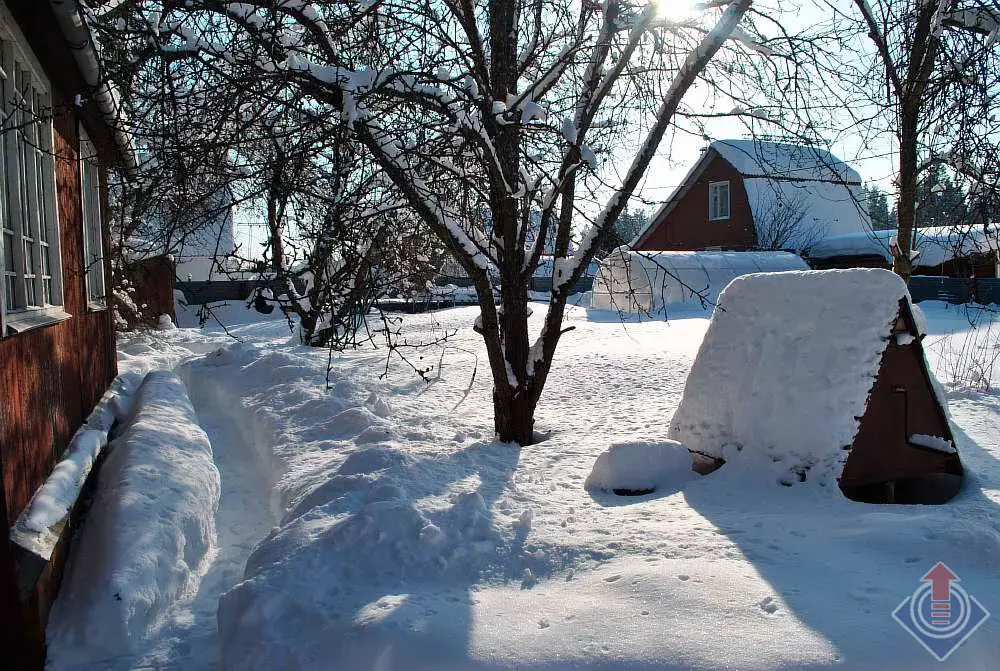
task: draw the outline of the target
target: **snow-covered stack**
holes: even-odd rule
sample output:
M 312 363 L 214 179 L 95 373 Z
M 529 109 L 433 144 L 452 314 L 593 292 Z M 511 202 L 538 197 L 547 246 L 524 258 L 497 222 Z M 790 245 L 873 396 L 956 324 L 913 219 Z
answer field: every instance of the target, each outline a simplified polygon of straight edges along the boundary
M 50 661 L 71 665 L 100 660 L 135 649 L 157 626 L 168 606 L 182 594 L 216 540 L 214 516 L 220 497 L 220 480 L 207 436 L 199 426 L 182 382 L 171 372 L 149 372 L 138 391 L 133 419 L 121 436 L 113 440 L 83 532 L 66 575 L 49 623 Z
M 857 431 L 889 340 L 889 334 L 899 312 L 900 300 L 908 297 L 907 287 L 897 275 L 879 268 L 749 275 L 736 279 L 724 290 L 684 389 L 683 398 L 671 422 L 668 435 L 698 453 L 730 461 L 738 455 L 743 463 L 774 464 L 792 482 L 807 478 L 826 483 L 839 476 Z
M 599 455 L 584 487 L 589 490 L 603 490 L 618 493 L 646 493 L 656 491 L 662 492 L 679 487 L 695 476 L 693 469 L 692 456 L 685 446 L 675 441 L 668 440 L 659 442 L 637 441 L 617 443 Z

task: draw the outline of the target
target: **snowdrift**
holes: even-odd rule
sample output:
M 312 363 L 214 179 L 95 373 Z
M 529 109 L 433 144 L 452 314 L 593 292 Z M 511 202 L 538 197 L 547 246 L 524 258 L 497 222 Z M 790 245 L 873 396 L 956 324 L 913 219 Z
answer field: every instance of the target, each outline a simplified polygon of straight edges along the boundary
M 192 577 L 215 544 L 214 514 L 219 501 L 220 482 L 208 438 L 200 427 L 182 382 L 173 373 L 158 371 L 149 373 L 136 393 L 134 416 L 124 432 L 111 443 L 91 508 L 50 619 L 48 631 L 50 662 L 67 665 L 99 661 L 134 651 L 157 626 L 166 609 L 186 590 Z
M 685 446 L 677 442 L 668 440 L 660 442 L 638 441 L 616 443 L 599 455 L 584 485 L 587 490 L 603 490 L 619 494 L 632 495 L 664 491 L 679 487 L 694 477 L 692 455 Z
M 10 532 L 11 540 L 46 561 L 50 558 L 71 510 L 76 503 L 95 464 L 107 444 L 109 434 L 116 423 L 125 421 L 131 415 L 134 396 L 143 378 L 139 373 L 127 372 L 115 378 L 84 424 L 77 430 L 63 456 L 45 482 L 38 490 Z
M 601 261 L 593 287 L 592 308 L 646 314 L 661 312 L 667 308 L 685 305 L 700 306 L 710 311 L 717 301 L 720 293 L 734 278 L 751 273 L 808 270 L 807 264 L 797 255 L 785 252 L 635 252 L 621 246 Z
M 723 293 L 688 378 L 680 404 L 667 434 L 705 457 L 776 469 L 778 482 L 787 485 L 812 480 L 824 485 L 837 482 L 852 499 L 894 501 L 896 484 L 909 486 L 917 479 L 937 474 L 961 477 L 961 466 L 954 451 L 936 449 L 940 444 L 953 445 L 951 430 L 920 345 L 921 327 L 911 309 L 906 284 L 892 272 L 877 269 L 746 275 L 733 281 Z M 950 494 L 939 495 L 946 500 L 957 491 L 957 483 L 949 478 Z

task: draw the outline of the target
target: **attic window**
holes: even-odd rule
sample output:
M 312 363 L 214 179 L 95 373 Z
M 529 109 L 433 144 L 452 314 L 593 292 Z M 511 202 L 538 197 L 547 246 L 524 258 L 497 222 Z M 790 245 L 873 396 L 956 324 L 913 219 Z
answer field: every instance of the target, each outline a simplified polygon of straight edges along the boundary
M 730 219 L 730 181 L 714 182 L 709 184 L 709 220 L 712 221 Z

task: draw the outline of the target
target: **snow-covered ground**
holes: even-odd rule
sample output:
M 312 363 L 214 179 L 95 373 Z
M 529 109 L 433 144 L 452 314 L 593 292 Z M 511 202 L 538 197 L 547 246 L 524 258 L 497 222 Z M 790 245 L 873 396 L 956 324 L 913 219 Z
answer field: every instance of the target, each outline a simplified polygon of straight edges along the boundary
M 940 507 L 875 506 L 848 501 L 835 489 L 808 482 L 785 487 L 744 470 L 722 468 L 709 476 L 675 480 L 677 486 L 639 497 L 619 497 L 584 485 L 598 458 L 614 444 L 667 445 L 667 428 L 708 323 L 703 313 L 674 313 L 669 322 L 620 322 L 617 315 L 574 308 L 538 412 L 536 427 L 547 439 L 526 449 L 493 441 L 488 367 L 480 339 L 472 330 L 476 307 L 404 317 L 409 342 L 457 331 L 442 347 L 405 352 L 418 366 L 433 365 L 428 384 L 383 349 L 334 354 L 327 388 L 328 352 L 293 345 L 287 325 L 277 320 L 236 326 L 226 334 L 183 329 L 145 333 L 120 344 L 123 370 L 178 366 L 213 448 L 222 480 L 216 565 L 207 565 L 198 588 L 175 604 L 159 633 L 148 642 L 149 653 L 97 666 L 51 665 L 55 668 L 214 668 L 220 659 L 226 669 L 440 669 L 499 668 L 686 669 L 921 668 L 996 669 L 1000 655 L 1000 620 L 991 617 L 944 665 L 933 659 L 890 615 L 937 561 L 945 561 L 986 609 L 1000 613 L 1000 395 L 953 387 L 948 393 L 958 447 L 967 471 L 966 487 L 955 501 Z M 953 370 L 979 367 L 994 354 L 986 338 L 968 339 L 969 325 L 961 308 L 923 302 L 930 333 L 926 342 L 932 366 L 947 380 Z M 209 615 L 219 594 L 218 634 Z M 242 581 L 237 567 L 249 553 Z

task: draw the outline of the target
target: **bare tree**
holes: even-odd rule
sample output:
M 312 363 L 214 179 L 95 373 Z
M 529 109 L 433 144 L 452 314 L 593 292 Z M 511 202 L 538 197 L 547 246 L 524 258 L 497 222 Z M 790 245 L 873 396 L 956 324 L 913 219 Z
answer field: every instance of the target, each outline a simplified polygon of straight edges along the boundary
M 479 296 L 480 322 L 494 384 L 495 427 L 500 439 L 529 444 L 534 440 L 533 417 L 560 339 L 567 296 L 628 204 L 666 132 L 681 118 L 698 120 L 700 111 L 683 108 L 684 97 L 697 85 L 714 99 L 732 101 L 756 82 L 781 73 L 780 97 L 798 97 L 792 56 L 776 56 L 750 22 L 751 0 L 715 0 L 701 4 L 696 17 L 674 22 L 657 16 L 657 4 L 618 0 L 600 3 L 565 0 L 376 0 L 372 2 L 311 4 L 262 0 L 234 3 L 216 0 L 147 0 L 106 12 L 119 36 L 133 41 L 138 56 L 169 63 L 172 69 L 225 73 L 255 98 L 239 107 L 274 106 L 285 120 L 308 117 L 332 128 L 347 124 L 349 142 L 357 143 L 385 175 L 392 191 L 439 240 L 469 275 Z M 528 285 L 546 246 L 554 250 L 553 292 L 539 333 L 529 333 Z M 602 159 L 625 158 L 619 170 L 602 170 Z M 773 57 L 774 66 L 757 65 Z M 490 276 L 495 267 L 500 287 Z
M 825 230 L 821 223 L 808 216 L 809 206 L 804 196 L 800 195 L 789 197 L 780 192 L 771 195 L 764 191 L 757 194 L 757 200 L 752 208 L 757 238 L 756 247 L 761 250 L 772 251 L 790 250 L 800 253 L 806 253 L 824 237 Z
M 980 194 L 995 190 L 998 174 L 996 169 L 997 139 L 996 92 L 1000 79 L 997 44 L 1000 27 L 998 6 L 991 0 L 854 0 L 855 13 L 848 17 L 857 32 L 869 40 L 878 57 L 868 69 L 856 55 L 838 63 L 837 74 L 851 86 L 856 97 L 846 109 L 876 110 L 870 122 L 884 125 L 885 132 L 893 136 L 899 152 L 896 170 L 898 239 L 892 268 L 908 281 L 914 265 L 913 247 L 920 178 L 925 172 L 943 164 L 961 176 Z

